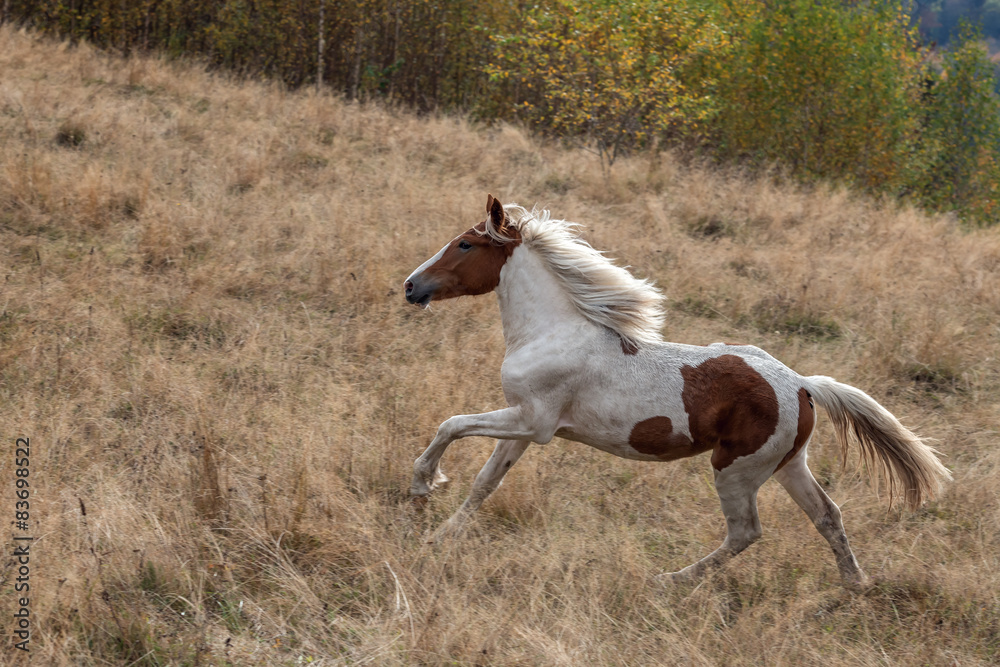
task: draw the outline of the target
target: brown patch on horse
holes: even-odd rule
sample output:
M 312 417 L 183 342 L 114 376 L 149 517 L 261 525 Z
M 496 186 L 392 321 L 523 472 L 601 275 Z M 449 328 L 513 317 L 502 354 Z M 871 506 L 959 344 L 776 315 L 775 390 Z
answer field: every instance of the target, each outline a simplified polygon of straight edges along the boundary
M 774 388 L 740 356 L 728 354 L 707 360 L 698 366 L 685 366 L 680 369 L 684 380 L 682 400 L 689 419 L 689 427 L 695 446 L 702 450 L 713 449 L 712 464 L 716 470 L 723 470 L 739 457 L 749 455 L 759 450 L 776 430 L 778 422 L 778 403 Z
M 637 354 L 640 348 L 633 342 L 628 341 L 626 338 L 619 334 L 620 343 L 623 354 L 631 356 Z
M 811 395 L 805 388 L 800 388 L 798 392 L 799 403 L 798 424 L 797 433 L 792 448 L 784 457 L 775 469 L 775 473 L 779 470 L 798 453 L 808 440 L 815 426 L 816 419 L 814 407 Z
M 692 440 L 682 433 L 674 433 L 670 418 L 663 416 L 657 416 L 637 423 L 632 429 L 629 438 L 629 445 L 639 453 L 655 456 L 666 461 L 693 456 L 707 450 L 707 448 L 698 448 Z
M 434 300 L 439 300 L 457 297 L 485 294 L 495 289 L 499 283 L 501 269 L 521 241 L 520 233 L 510 225 L 500 227 L 510 240 L 503 243 L 495 241 L 485 234 L 486 225 L 484 221 L 457 237 L 451 242 L 438 261 L 424 271 L 425 279 L 435 283 Z M 499 204 L 498 200 L 493 200 L 494 211 Z M 463 242 L 471 247 L 462 249 Z

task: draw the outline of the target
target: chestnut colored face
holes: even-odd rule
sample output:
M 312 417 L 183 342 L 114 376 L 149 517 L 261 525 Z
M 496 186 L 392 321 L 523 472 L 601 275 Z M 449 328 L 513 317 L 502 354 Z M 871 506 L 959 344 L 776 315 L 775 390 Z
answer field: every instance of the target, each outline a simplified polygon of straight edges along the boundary
M 520 242 L 520 236 L 516 229 L 505 224 L 505 214 L 499 201 L 489 196 L 488 211 L 493 225 L 507 235 L 511 240 L 505 243 L 497 242 L 485 234 L 486 220 L 480 223 L 454 239 L 433 257 L 416 270 L 403 284 L 407 302 L 425 307 L 433 300 L 440 300 L 461 296 L 485 294 L 495 289 L 499 283 L 501 269 Z

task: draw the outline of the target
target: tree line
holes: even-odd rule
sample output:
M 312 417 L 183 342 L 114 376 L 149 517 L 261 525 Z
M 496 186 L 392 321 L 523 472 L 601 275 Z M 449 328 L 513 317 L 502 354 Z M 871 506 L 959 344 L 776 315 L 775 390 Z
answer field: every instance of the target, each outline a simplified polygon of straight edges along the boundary
M 158 50 L 173 56 L 196 55 L 212 65 L 245 74 L 275 77 L 294 87 L 322 83 L 351 99 L 380 99 L 422 110 L 460 110 L 482 119 L 519 120 L 541 132 L 594 146 L 609 163 L 625 152 L 658 146 L 681 146 L 719 159 L 754 165 L 779 165 L 804 180 L 825 179 L 909 199 L 936 210 L 951 210 L 977 224 L 993 224 L 1000 214 L 1000 114 L 994 72 L 980 31 L 966 24 L 954 32 L 946 51 L 926 48 L 913 22 L 913 7 L 899 0 L 675 0 L 399 0 L 2 0 L 0 20 L 26 23 L 42 31 L 125 53 Z

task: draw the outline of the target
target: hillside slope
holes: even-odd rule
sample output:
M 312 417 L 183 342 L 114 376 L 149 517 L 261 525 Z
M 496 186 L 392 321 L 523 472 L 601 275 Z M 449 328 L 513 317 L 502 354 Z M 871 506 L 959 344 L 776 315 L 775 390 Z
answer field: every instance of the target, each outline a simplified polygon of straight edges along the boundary
M 39 664 L 564 664 L 987 665 L 1000 660 L 1000 401 L 1000 235 L 834 191 L 796 189 L 768 179 L 681 165 L 668 154 L 621 160 L 606 174 L 593 154 L 541 144 L 514 127 L 476 128 L 457 118 L 425 118 L 259 83 L 242 83 L 153 59 L 119 59 L 2 28 L 0 42 L 0 427 L 10 447 L 0 464 L 5 511 L 13 514 L 14 438 L 31 439 L 32 655 Z M 742 341 L 758 344 L 803 374 L 826 374 L 865 389 L 941 450 L 956 479 L 941 499 L 912 514 L 893 509 L 850 466 L 844 471 L 825 415 L 810 450 L 811 468 L 838 504 L 861 564 L 879 583 L 863 596 L 844 591 L 828 546 L 781 488 L 771 481 L 759 493 L 764 538 L 705 585 L 661 591 L 652 577 L 691 563 L 719 545 L 725 530 L 706 457 L 659 465 L 626 461 L 562 440 L 529 449 L 462 541 L 433 549 L 420 539 L 457 507 L 493 445 L 481 437 L 455 443 L 442 463 L 455 482 L 418 514 L 406 497 L 412 462 L 445 417 L 499 407 L 503 343 L 494 298 L 459 299 L 421 311 L 404 303 L 399 284 L 414 267 L 479 218 L 486 192 L 583 223 L 588 240 L 659 284 L 670 298 L 666 338 L 685 342 Z M 14 560 L 4 562 L 0 590 L 4 618 L 14 606 Z M 5 646 L 0 662 L 26 659 Z

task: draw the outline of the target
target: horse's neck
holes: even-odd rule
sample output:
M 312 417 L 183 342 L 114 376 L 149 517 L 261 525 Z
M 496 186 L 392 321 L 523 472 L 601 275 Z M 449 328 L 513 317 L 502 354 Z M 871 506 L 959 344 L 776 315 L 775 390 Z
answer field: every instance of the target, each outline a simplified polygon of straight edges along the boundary
M 517 248 L 505 264 L 496 291 L 499 302 L 505 341 L 508 350 L 519 347 L 543 336 L 552 336 L 560 331 L 578 327 L 587 322 L 568 296 L 558 280 L 545 265 L 543 260 L 528 248 L 522 246 Z

